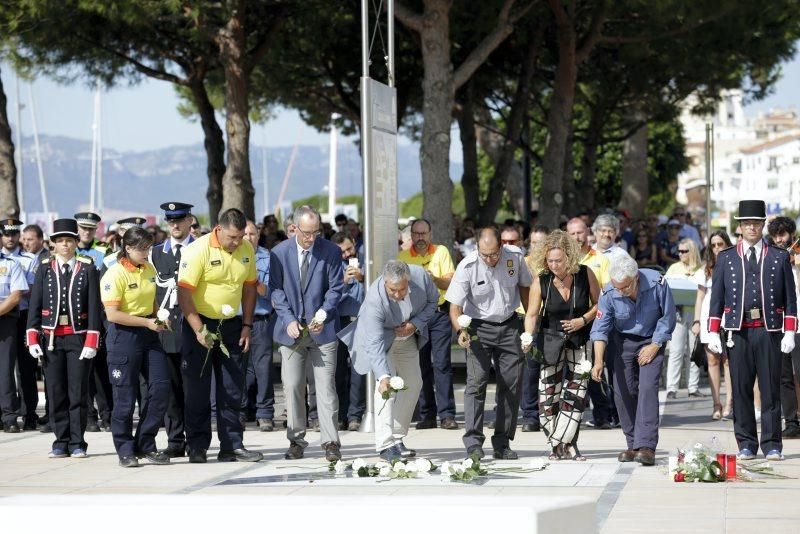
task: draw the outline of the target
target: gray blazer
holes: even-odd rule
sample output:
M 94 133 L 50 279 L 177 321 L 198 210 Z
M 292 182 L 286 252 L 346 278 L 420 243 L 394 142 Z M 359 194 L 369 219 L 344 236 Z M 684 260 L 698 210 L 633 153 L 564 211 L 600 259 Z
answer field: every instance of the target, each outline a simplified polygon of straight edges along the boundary
M 372 370 L 376 377 L 392 374 L 386 357 L 395 339 L 394 328 L 401 325 L 403 321 L 399 305 L 387 295 L 384 284 L 384 280 L 381 275 L 369 288 L 356 320 L 340 331 L 338 336 L 349 350 L 353 367 L 357 372 L 363 375 Z M 412 310 L 409 320 L 417 329 L 417 345 L 422 348 L 428 340 L 428 324 L 436 309 L 439 297 L 438 291 L 434 283 L 421 267 L 410 265 L 411 276 L 409 282 L 410 298 Z

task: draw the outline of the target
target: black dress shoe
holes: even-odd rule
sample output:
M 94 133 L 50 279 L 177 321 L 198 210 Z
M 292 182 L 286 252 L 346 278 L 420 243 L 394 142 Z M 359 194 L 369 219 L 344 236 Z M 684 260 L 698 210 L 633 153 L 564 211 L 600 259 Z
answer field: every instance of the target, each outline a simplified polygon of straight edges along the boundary
M 401 452 L 401 456 L 404 458 L 408 458 L 416 456 L 416 450 L 412 449 L 406 447 L 402 441 L 397 444 L 396 445 Z
M 185 448 L 177 446 L 171 446 L 161 452 L 169 458 L 177 458 L 186 456 Z
M 440 428 L 450 430 L 455 430 L 459 429 L 459 425 L 454 418 L 444 418 L 440 424 Z
M 539 423 L 524 423 L 522 426 L 521 431 L 524 432 L 538 432 L 541 430 L 540 425 Z
M 288 460 L 293 460 L 302 459 L 304 456 L 304 451 L 303 447 L 299 444 L 295 442 L 291 442 L 289 448 L 283 457 Z
M 396 444 L 390 447 L 383 450 L 379 453 L 381 459 L 390 463 L 394 461 L 402 459 L 402 451 Z
M 22 430 L 25 431 L 33 431 L 37 430 L 38 424 L 38 420 L 36 419 L 26 419 L 24 422 Z
M 796 425 L 787 425 L 786 429 L 782 433 L 782 439 L 795 439 L 800 438 L 800 426 Z
M 219 462 L 231 462 L 235 461 L 246 462 L 260 462 L 263 458 L 263 454 L 255 451 L 250 451 L 244 448 L 228 451 L 220 451 L 217 458 Z
M 7 423 L 4 427 L 3 431 L 6 433 L 19 433 L 21 432 L 20 428 L 16 422 L 8 424 Z
M 500 449 L 494 449 L 493 457 L 496 459 L 509 460 L 518 460 L 518 454 L 507 446 Z
M 331 462 L 341 460 L 342 457 L 339 444 L 335 442 L 329 442 L 324 446 L 325 454 L 325 460 Z
M 433 429 L 437 427 L 436 419 L 427 419 L 419 421 L 416 425 L 416 430 L 429 429 Z
M 272 432 L 274 429 L 274 424 L 272 419 L 260 418 L 257 420 L 259 428 L 261 432 Z
M 100 432 L 100 428 L 99 428 L 97 420 L 88 420 L 86 428 L 86 432 Z
M 52 432 L 52 428 L 49 423 L 50 422 L 46 422 L 44 423 L 40 423 L 39 429 L 40 433 L 50 433 Z
M 127 456 L 120 458 L 119 463 L 120 466 L 126 468 L 139 467 L 139 463 L 136 456 Z
M 481 446 L 477 445 L 473 445 L 467 449 L 467 457 L 477 456 L 478 459 L 482 459 L 485 455 L 484 451 Z
M 164 452 L 152 451 L 153 452 L 141 453 L 140 458 L 148 459 L 148 462 L 157 465 L 166 465 L 170 464 L 170 456 Z
M 100 431 L 105 432 L 110 432 L 111 430 L 111 425 L 109 420 L 101 419 L 98 423 L 98 427 Z
M 205 449 L 201 449 L 196 451 L 192 450 L 189 451 L 189 463 L 207 463 L 207 455 Z

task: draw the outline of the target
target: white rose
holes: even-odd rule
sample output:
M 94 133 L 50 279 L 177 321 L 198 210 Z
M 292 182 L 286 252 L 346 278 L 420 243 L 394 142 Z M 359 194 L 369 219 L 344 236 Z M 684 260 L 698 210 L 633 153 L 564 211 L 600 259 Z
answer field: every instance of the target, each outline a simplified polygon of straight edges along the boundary
M 227 304 L 223 304 L 221 308 L 221 313 L 226 317 L 232 317 L 235 313 L 235 311 L 232 306 L 231 306 Z
M 466 458 L 468 459 L 463 460 L 461 464 L 461 466 L 464 470 L 469 469 L 473 466 L 474 462 L 471 458 Z
M 523 332 L 520 336 L 521 343 L 524 345 L 530 345 L 533 341 L 533 335 L 527 332 Z
M 384 477 L 388 477 L 392 469 L 388 464 L 382 467 L 381 467 L 379 472 L 379 476 Z
M 392 470 L 397 473 L 407 471 L 407 467 L 406 466 L 402 461 L 398 461 L 393 465 Z
M 462 464 L 453 464 L 450 466 L 450 470 L 451 474 L 458 475 L 462 475 L 465 471 L 466 470 Z
M 690 464 L 694 462 L 696 458 L 694 453 L 690 451 L 684 454 L 684 463 L 689 464 Z
M 374 467 L 379 470 L 383 470 L 381 469 L 387 468 L 391 469 L 391 465 L 387 462 L 383 461 L 378 461 L 375 465 Z
M 428 460 L 424 458 L 419 458 L 415 461 L 417 472 L 430 472 L 432 468 L 432 463 Z
M 334 466 L 334 470 L 335 474 L 339 475 L 344 473 L 347 469 L 347 465 L 339 459 Z
M 590 360 L 584 360 L 580 362 L 576 369 L 577 373 L 577 374 L 581 375 L 591 373 L 593 365 L 588 361 Z
M 390 378 L 390 387 L 395 390 L 402 390 L 405 388 L 405 384 L 403 378 L 399 376 L 395 376 Z
M 450 474 L 451 465 L 449 461 L 445 461 L 441 466 L 440 469 L 441 473 L 449 478 Z
M 417 465 L 416 462 L 407 462 L 405 466 L 405 470 L 410 473 L 417 473 L 419 470 Z
M 460 315 L 457 319 L 458 324 L 461 329 L 465 329 L 469 327 L 472 319 L 467 315 Z
M 162 322 L 166 322 L 169 318 L 170 314 L 169 310 L 162 308 L 157 311 L 157 319 Z
M 367 465 L 366 461 L 361 458 L 358 458 L 353 462 L 352 467 L 354 471 L 357 471 L 363 467 L 367 467 Z
M 530 461 L 529 466 L 530 469 L 539 470 L 544 469 L 545 465 L 546 465 L 543 459 L 541 458 L 535 458 Z
M 320 309 L 314 314 L 313 321 L 313 322 L 318 324 L 322 324 L 326 321 L 327 316 L 326 312 L 322 309 Z

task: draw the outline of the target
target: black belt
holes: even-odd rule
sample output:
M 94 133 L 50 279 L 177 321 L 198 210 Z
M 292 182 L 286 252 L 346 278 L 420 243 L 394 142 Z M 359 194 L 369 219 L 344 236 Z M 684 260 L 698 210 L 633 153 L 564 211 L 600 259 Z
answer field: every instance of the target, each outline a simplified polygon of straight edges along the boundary
M 494 326 L 503 326 L 514 320 L 517 316 L 516 312 L 514 312 L 506 319 L 501 322 L 494 322 L 482 319 L 473 319 L 477 322 L 483 324 L 483 323 L 488 324 Z
M 253 320 L 256 321 L 267 321 L 271 318 L 272 314 L 273 313 L 270 313 L 265 315 L 261 314 L 258 314 L 254 315 Z

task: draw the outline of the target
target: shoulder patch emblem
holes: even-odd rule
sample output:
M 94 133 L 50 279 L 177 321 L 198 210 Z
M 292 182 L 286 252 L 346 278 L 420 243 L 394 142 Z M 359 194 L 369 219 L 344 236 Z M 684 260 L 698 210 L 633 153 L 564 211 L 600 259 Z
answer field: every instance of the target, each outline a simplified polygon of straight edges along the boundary
M 89 264 L 93 264 L 94 262 L 90 257 L 82 255 L 77 255 L 77 260 L 83 262 L 81 263 Z
M 188 263 L 184 261 L 182 262 L 181 263 L 181 268 L 185 268 L 184 269 L 188 268 Z
M 513 269 L 509 269 L 508 271 L 508 275 L 510 276 L 514 276 L 514 275 L 516 271 Z
M 106 283 L 103 288 L 103 290 L 107 292 L 111 290 L 111 286 L 112 287 L 110 283 Z
M 49 264 L 51 260 L 51 258 L 47 258 L 45 259 L 41 259 L 40 262 L 42 264 Z
M 513 260 L 509 259 L 508 261 L 507 259 L 507 266 L 509 269 L 513 268 L 514 264 Z

